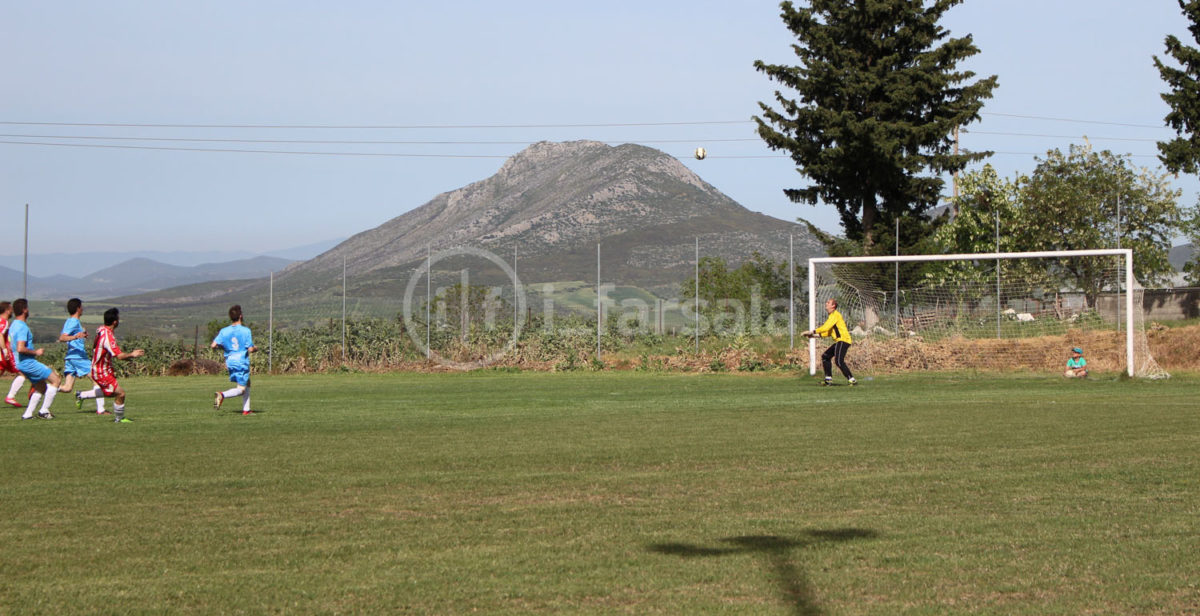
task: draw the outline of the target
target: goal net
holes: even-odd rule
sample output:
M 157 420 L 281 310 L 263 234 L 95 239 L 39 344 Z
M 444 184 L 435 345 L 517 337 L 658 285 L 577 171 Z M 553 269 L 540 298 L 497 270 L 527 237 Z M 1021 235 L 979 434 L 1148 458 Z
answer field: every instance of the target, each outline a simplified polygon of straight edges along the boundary
M 1142 287 L 1133 276 L 1131 249 L 879 257 L 833 257 L 809 259 L 809 330 L 824 322 L 826 300 L 835 298 L 854 340 L 848 360 L 853 371 L 863 374 L 935 370 L 1024 371 L 1062 375 L 1073 348 L 1081 348 L 1090 372 L 1122 372 L 1143 378 L 1164 378 L 1169 376 L 1152 358 L 1145 330 Z M 815 374 L 820 364 L 815 339 L 809 346 L 810 373 Z

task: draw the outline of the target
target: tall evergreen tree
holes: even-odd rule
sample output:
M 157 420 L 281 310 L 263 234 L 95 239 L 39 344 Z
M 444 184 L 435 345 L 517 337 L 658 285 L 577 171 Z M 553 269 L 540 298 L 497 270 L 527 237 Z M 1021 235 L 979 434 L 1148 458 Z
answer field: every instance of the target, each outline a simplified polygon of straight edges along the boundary
M 1177 137 L 1171 140 L 1157 143 L 1161 161 L 1170 172 L 1194 174 L 1200 169 L 1200 97 L 1200 50 L 1186 45 L 1173 35 L 1168 35 L 1165 40 L 1166 53 L 1179 64 L 1180 68 L 1167 66 L 1156 55 L 1152 60 L 1170 90 L 1160 96 L 1169 105 L 1170 111 L 1164 118 L 1167 125 L 1176 131 Z M 1190 22 L 1189 31 L 1196 42 L 1200 44 L 1200 0 L 1179 0 L 1180 7 Z
M 938 174 L 955 172 L 991 153 L 985 152 L 954 154 L 953 130 L 978 120 L 984 99 L 990 98 L 998 80 L 993 76 L 972 82 L 975 73 L 957 69 L 957 64 L 979 52 L 970 35 L 954 39 L 937 23 L 945 12 L 963 0 L 811 0 L 807 8 L 797 8 L 789 0 L 781 3 L 781 18 L 798 41 L 792 46 L 800 64 L 792 66 L 755 61 L 754 68 L 796 93 L 775 91 L 776 108 L 760 101 L 762 117 L 754 116 L 760 136 L 772 150 L 789 152 L 801 175 L 812 181 L 808 187 L 784 189 L 793 202 L 813 204 L 820 202 L 837 207 L 846 238 L 857 244 L 856 252 L 875 254 L 891 252 L 895 235 L 888 232 L 897 217 L 926 222 L 926 212 L 938 203 L 944 183 Z

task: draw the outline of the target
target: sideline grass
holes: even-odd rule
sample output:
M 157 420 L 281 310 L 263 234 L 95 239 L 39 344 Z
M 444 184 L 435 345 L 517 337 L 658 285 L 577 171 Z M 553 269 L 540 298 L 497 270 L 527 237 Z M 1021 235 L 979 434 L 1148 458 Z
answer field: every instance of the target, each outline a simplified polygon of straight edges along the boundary
M 1200 610 L 1194 555 L 1200 552 L 1200 427 L 1194 375 L 1158 382 L 1032 378 L 905 377 L 876 380 L 854 389 L 777 376 L 612 373 L 548 374 L 256 376 L 254 417 L 212 410 L 209 393 L 225 383 L 214 377 L 126 379 L 132 424 L 117 426 L 58 401 L 56 421 L 20 421 L 14 408 L 0 424 L 0 613 L 574 613 L 917 614 L 1194 613 Z

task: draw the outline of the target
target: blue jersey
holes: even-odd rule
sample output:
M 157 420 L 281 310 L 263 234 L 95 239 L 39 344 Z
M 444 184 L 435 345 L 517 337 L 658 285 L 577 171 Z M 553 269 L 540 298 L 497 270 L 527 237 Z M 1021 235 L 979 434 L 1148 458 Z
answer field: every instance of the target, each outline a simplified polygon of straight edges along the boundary
M 85 346 L 86 342 L 85 338 L 77 338 L 79 339 L 69 340 L 65 357 L 67 360 L 76 359 L 86 360 L 90 359 L 86 351 Z M 65 321 L 61 334 L 69 336 L 74 336 L 85 331 L 77 317 L 70 317 Z
M 249 368 L 249 348 L 254 346 L 251 330 L 243 325 L 230 325 L 221 330 L 213 341 L 223 349 L 227 368 L 232 370 L 239 369 L 245 370 Z
M 25 322 L 21 320 L 15 320 L 9 330 L 10 342 L 11 350 L 16 361 L 18 369 L 23 372 L 31 371 L 37 366 L 41 365 L 33 354 L 24 354 L 18 353 L 18 343 L 24 340 L 27 351 L 33 351 L 35 348 L 33 342 L 33 335 L 31 330 Z

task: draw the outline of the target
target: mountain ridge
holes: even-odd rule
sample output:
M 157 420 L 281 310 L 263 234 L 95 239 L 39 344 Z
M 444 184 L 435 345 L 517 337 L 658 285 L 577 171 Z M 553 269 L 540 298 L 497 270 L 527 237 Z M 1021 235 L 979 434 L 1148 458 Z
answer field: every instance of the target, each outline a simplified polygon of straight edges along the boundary
M 439 195 L 420 206 L 359 234 L 313 259 L 288 266 L 280 276 L 341 274 L 343 263 L 352 277 L 411 266 L 424 258 L 426 252 L 470 245 L 508 256 L 516 249 L 523 261 L 573 250 L 654 227 L 669 229 L 687 221 L 709 220 L 717 230 L 746 233 L 718 243 L 731 262 L 748 258 L 756 236 L 768 233 L 773 241 L 762 245 L 762 252 L 777 259 L 787 255 L 787 234 L 797 238 L 798 257 L 824 255 L 823 248 L 805 227 L 749 211 L 705 181 L 673 157 L 655 149 L 635 144 L 612 146 L 594 141 L 538 142 L 507 160 L 493 176 Z M 669 252 L 676 252 L 706 230 L 698 227 L 688 237 L 643 237 L 644 246 L 617 248 L 629 257 L 636 251 L 642 261 L 663 259 L 648 255 L 670 244 Z M 540 273 L 546 280 L 575 280 L 587 274 L 579 267 L 558 271 L 548 265 Z

